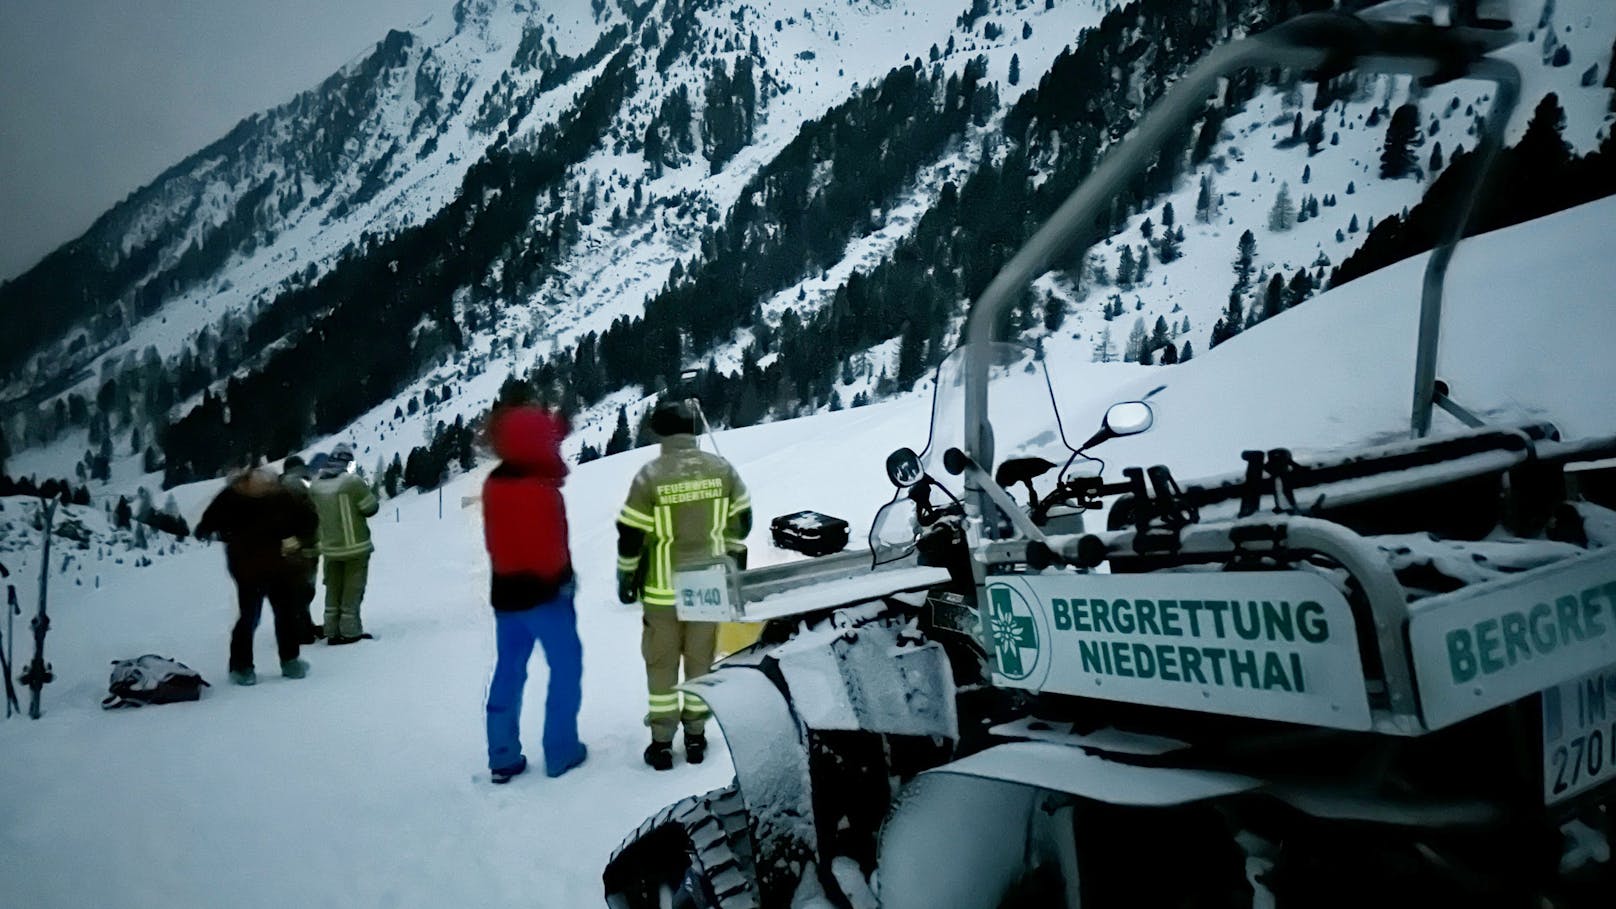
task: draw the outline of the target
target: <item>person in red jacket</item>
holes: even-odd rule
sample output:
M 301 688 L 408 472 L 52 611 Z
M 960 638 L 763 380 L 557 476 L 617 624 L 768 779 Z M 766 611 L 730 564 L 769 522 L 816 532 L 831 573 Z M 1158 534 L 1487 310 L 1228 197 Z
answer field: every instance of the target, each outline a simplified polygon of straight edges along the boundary
M 490 419 L 489 434 L 494 452 L 502 461 L 485 481 L 482 500 L 486 544 L 493 570 L 490 597 L 496 620 L 497 659 L 486 702 L 488 758 L 493 781 L 501 784 L 528 768 L 519 737 L 519 721 L 528 664 L 536 641 L 545 651 L 549 674 L 542 744 L 547 775 L 557 777 L 583 762 L 588 751 L 578 738 L 577 717 L 581 700 L 581 644 L 576 628 L 573 574 L 568 546 L 568 530 L 561 487 L 567 471 L 559 446 L 569 429 L 563 416 L 538 406 L 520 405 L 500 408 Z

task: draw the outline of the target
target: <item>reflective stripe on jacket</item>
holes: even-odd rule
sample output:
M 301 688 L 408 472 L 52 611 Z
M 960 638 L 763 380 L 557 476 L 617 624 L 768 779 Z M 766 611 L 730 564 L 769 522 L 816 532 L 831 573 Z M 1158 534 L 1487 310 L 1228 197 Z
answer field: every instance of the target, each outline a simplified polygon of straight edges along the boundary
M 636 473 L 617 523 L 644 533 L 644 543 L 639 553 L 619 555 L 618 571 L 630 576 L 646 561 L 640 599 L 646 606 L 673 607 L 675 600 L 672 584 L 674 570 L 688 564 L 724 554 L 740 546 L 751 514 L 748 492 L 732 466 L 720 456 L 701 450 L 693 435 L 672 435 L 661 442 L 661 454 Z
M 309 491 L 319 515 L 320 554 L 328 558 L 349 560 L 374 551 L 366 518 L 377 514 L 379 502 L 364 481 L 355 474 L 345 472 L 334 476 L 322 475 L 311 484 Z

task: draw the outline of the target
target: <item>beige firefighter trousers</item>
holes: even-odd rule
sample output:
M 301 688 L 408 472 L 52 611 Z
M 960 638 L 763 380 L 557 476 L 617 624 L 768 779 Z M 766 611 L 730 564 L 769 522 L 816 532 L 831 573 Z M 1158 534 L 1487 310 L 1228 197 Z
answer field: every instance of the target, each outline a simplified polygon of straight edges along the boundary
M 358 638 L 363 632 L 360 610 L 368 579 L 369 553 L 358 557 L 347 559 L 324 558 L 324 583 L 326 588 L 325 631 L 328 640 L 334 637 Z
M 718 625 L 710 622 L 681 622 L 673 608 L 650 607 L 643 610 L 642 655 L 646 666 L 649 694 L 648 724 L 655 742 L 671 742 L 681 721 L 687 735 L 703 735 L 710 711 L 704 701 L 690 694 L 681 695 L 675 688 L 681 681 L 681 659 L 685 681 L 699 677 L 709 672 L 715 651 Z

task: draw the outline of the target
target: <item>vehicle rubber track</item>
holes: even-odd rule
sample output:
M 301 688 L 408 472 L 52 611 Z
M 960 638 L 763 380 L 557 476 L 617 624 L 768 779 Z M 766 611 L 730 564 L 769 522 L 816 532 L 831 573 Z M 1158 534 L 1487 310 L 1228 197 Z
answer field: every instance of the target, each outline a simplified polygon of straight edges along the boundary
M 759 909 L 759 899 L 754 867 L 750 817 L 735 782 L 728 786 L 678 801 L 648 819 L 618 847 L 607 864 L 603 879 L 608 904 L 617 909 L 638 909 L 664 906 L 663 891 L 672 893 L 672 906 L 680 909 Z

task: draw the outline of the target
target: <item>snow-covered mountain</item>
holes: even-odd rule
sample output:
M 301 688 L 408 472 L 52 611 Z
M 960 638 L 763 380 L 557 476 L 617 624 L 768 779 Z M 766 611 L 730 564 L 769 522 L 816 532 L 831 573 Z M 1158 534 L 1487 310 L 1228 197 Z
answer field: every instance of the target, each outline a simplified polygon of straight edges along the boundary
M 254 118 L 143 189 L 33 271 L 0 288 L 0 313 L 25 328 L 0 343 L 0 366 L 11 374 L 0 419 L 9 473 L 89 479 L 98 492 L 122 493 L 210 475 L 247 455 L 274 458 L 342 436 L 359 443 L 367 470 L 420 451 L 424 486 L 437 484 L 474 423 L 510 376 L 526 377 L 579 411 L 577 449 L 610 450 L 620 418 L 631 436 L 648 397 L 690 368 L 715 420 L 731 425 L 861 404 L 902 392 L 952 345 L 967 299 L 1173 76 L 1214 43 L 1323 4 L 1285 0 L 1148 0 L 1123 7 L 1108 0 L 976 0 L 971 5 L 816 2 L 461 0 L 451 18 L 415 33 L 391 33 L 374 52 L 288 104 Z M 1255 247 L 1239 299 L 1239 331 L 1267 312 L 1268 281 L 1279 275 L 1286 307 L 1315 295 L 1374 225 L 1417 205 L 1447 160 L 1469 145 L 1489 97 L 1473 82 L 1419 88 L 1392 77 L 1335 80 L 1324 89 L 1263 76 L 1235 82 L 1209 106 L 1195 142 L 1120 207 L 1110 239 L 1039 282 L 1018 320 L 1026 338 L 1061 359 L 1202 356 L 1229 310 L 1239 235 L 1250 229 Z M 1524 41 L 1504 52 L 1527 76 L 1513 141 L 1546 93 L 1558 95 L 1572 152 L 1592 153 L 1607 130 L 1616 8 L 1596 0 L 1560 0 L 1518 26 Z M 1417 109 L 1417 174 L 1383 181 L 1378 172 L 1389 119 L 1404 104 Z
M 423 34 L 392 32 L 367 56 L 281 108 L 251 118 L 109 212 L 91 230 L 0 290 L 0 307 L 17 328 L 0 343 L 0 367 L 10 374 L 7 433 L 14 449 L 73 436 L 44 459 L 66 475 L 88 444 L 76 411 L 54 421 L 50 405 L 75 390 L 86 400 L 133 363 L 163 362 L 172 388 L 160 394 L 141 388 L 141 423 L 157 430 L 195 403 L 199 387 L 252 369 L 250 361 L 285 333 L 255 330 L 291 289 L 314 286 L 336 263 L 423 223 L 466 194 L 470 169 L 502 152 L 519 155 L 544 140 L 622 50 L 621 70 L 637 73 L 635 88 L 615 99 L 582 155 L 544 185 L 525 216 L 500 228 L 491 262 L 435 304 L 466 321 L 459 304 L 485 286 L 506 344 L 568 344 L 581 332 L 633 312 L 664 282 L 674 261 L 696 253 L 701 234 L 733 204 L 742 186 L 811 120 L 934 43 L 946 46 L 945 67 L 956 74 L 976 52 L 989 51 L 1002 71 L 1019 52 L 1036 73 L 1101 10 L 1086 0 L 1050 10 L 1017 10 L 1017 22 L 993 40 L 959 30 L 956 10 L 895 8 L 885 3 L 790 4 L 514 2 L 465 0 L 450 20 Z M 753 96 L 744 143 L 721 150 L 705 100 L 716 64 L 735 69 L 745 63 Z M 567 230 L 557 257 L 541 271 L 523 260 L 522 235 L 565 214 Z M 652 121 L 670 146 L 653 165 L 642 146 Z M 472 316 L 466 336 L 498 339 Z M 605 215 L 631 199 L 627 225 Z M 683 122 L 666 101 L 681 88 Z M 1035 35 L 1023 36 L 1022 18 L 1043 26 Z

